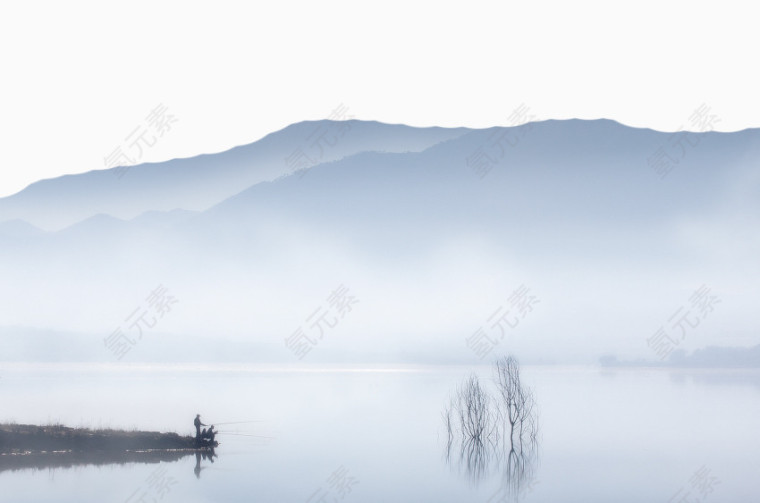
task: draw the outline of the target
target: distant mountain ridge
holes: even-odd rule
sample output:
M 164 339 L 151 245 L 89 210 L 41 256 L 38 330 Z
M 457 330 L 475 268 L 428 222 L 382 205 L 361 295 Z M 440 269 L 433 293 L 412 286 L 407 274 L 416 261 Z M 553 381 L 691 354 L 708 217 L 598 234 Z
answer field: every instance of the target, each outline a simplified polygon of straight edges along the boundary
M 365 151 L 419 151 L 439 142 L 465 134 L 465 129 L 417 128 L 364 121 L 325 121 L 300 122 L 252 143 L 215 154 L 205 154 L 190 158 L 132 166 L 127 169 L 117 167 L 39 181 L 16 194 L 0 199 L 0 222 L 19 219 L 46 230 L 58 230 L 99 213 L 105 213 L 121 219 L 131 219 L 147 211 L 168 211 L 176 209 L 196 211 L 203 210 L 252 185 L 291 174 L 296 171 Z
M 0 223 L 0 326 L 40 330 L 37 341 L 54 337 L 45 330 L 68 332 L 67 355 L 82 354 L 73 348 L 84 344 L 91 359 L 103 353 L 102 340 L 78 340 L 83 333 L 108 335 L 137 308 L 151 290 L 162 284 L 181 302 L 160 323 L 161 340 L 145 344 L 157 353 L 143 358 L 157 360 L 172 354 L 203 354 L 203 348 L 178 349 L 186 335 L 199 344 L 223 338 L 227 349 L 212 349 L 220 359 L 234 358 L 237 347 L 266 362 L 292 358 L 283 342 L 342 284 L 362 301 L 314 353 L 376 361 L 422 360 L 455 362 L 476 358 L 464 342 L 523 283 L 542 301 L 503 345 L 536 361 L 592 361 L 605 352 L 636 357 L 648 354 L 647 340 L 703 282 L 723 300 L 714 314 L 681 344 L 684 349 L 757 343 L 756 300 L 760 293 L 760 130 L 680 134 L 630 128 L 610 120 L 541 122 L 506 128 L 438 130 L 351 122 L 357 135 L 303 173 L 262 163 L 250 168 L 251 155 L 222 153 L 185 160 L 203 173 L 177 190 L 181 161 L 134 167 L 120 180 L 108 171 L 49 181 L 32 190 L 0 201 L 0 221 L 12 210 L 19 214 Z M 270 156 L 281 163 L 322 123 L 309 123 L 279 139 Z M 45 359 L 55 359 L 58 348 L 26 343 L 20 334 L 15 342 L 24 352 L 47 351 Z M 102 195 L 102 177 L 124 190 L 121 202 Z M 42 193 L 62 190 L 60 212 Z M 53 230 L 37 224 L 35 217 L 58 226 Z M 668 176 L 657 171 L 670 159 Z M 253 144 L 258 157 L 265 147 Z
M 0 224 L 18 220 L 44 230 L 59 230 L 99 214 L 105 214 L 123 220 L 131 220 L 146 213 L 180 211 L 199 212 L 236 199 L 237 195 L 262 183 L 284 180 L 293 175 L 300 181 L 306 170 L 297 173 L 287 165 L 287 159 L 306 145 L 304 139 L 325 128 L 336 128 L 340 121 L 315 121 L 295 124 L 253 143 L 216 154 L 205 154 L 190 158 L 133 166 L 119 179 L 115 168 L 39 181 L 16 194 L 0 199 Z M 413 153 L 436 147 L 457 161 L 450 164 L 467 183 L 473 182 L 478 151 L 495 142 L 501 131 L 522 130 L 511 135 L 515 145 L 503 142 L 500 148 L 503 157 L 495 160 L 488 173 L 491 179 L 502 175 L 508 166 L 545 163 L 545 175 L 557 179 L 573 179 L 572 175 L 556 171 L 564 162 L 552 153 L 560 153 L 567 158 L 589 156 L 589 146 L 593 147 L 594 166 L 604 166 L 599 156 L 620 157 L 627 163 L 637 164 L 645 184 L 651 181 L 652 169 L 645 164 L 658 148 L 670 145 L 673 134 L 626 127 L 612 120 L 590 120 L 544 121 L 511 128 L 468 129 L 418 128 L 352 120 L 346 122 L 347 132 L 345 137 L 333 140 L 334 146 L 323 145 L 320 161 L 306 168 L 327 165 L 360 154 Z M 744 155 L 756 155 L 759 148 L 757 129 L 732 133 L 699 133 L 699 137 L 725 144 L 707 153 L 719 163 L 726 150 L 734 159 Z M 707 169 L 708 176 L 710 163 L 689 163 L 684 163 L 693 175 L 695 169 Z M 588 174 L 608 176 L 609 171 Z M 538 136 L 540 143 L 532 142 Z

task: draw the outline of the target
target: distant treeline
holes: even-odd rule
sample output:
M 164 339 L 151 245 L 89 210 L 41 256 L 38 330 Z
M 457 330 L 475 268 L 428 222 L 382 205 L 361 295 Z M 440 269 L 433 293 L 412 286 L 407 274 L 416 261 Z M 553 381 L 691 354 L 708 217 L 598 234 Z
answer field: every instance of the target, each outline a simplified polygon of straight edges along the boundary
M 674 350 L 666 360 L 619 360 L 615 355 L 605 355 L 598 360 L 603 367 L 628 367 L 632 366 L 663 367 L 706 368 L 760 368 L 760 345 L 751 347 L 720 347 L 712 346 L 702 349 L 698 349 L 689 354 L 684 350 Z

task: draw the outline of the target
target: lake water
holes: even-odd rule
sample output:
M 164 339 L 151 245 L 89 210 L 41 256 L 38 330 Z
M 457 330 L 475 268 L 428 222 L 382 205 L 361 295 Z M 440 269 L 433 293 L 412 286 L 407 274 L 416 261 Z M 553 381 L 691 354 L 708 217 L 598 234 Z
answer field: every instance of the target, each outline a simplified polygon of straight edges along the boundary
M 129 428 L 193 433 L 192 419 L 199 412 L 206 423 L 252 422 L 219 426 L 221 444 L 214 460 L 186 456 L 175 462 L 118 464 L 50 469 L 7 470 L 0 472 L 0 500 L 11 502 L 201 502 L 212 501 L 279 502 L 474 502 L 505 501 L 546 502 L 749 502 L 760 498 L 760 436 L 756 430 L 760 415 L 760 373 L 752 371 L 605 370 L 588 367 L 522 367 L 523 382 L 533 387 L 539 407 L 540 439 L 536 453 L 527 459 L 521 487 L 506 497 L 510 480 L 503 463 L 493 459 L 473 472 L 455 447 L 447 460 L 447 438 L 440 415 L 453 389 L 472 371 L 490 380 L 490 368 L 455 367 L 291 368 L 231 366 L 41 366 L 7 365 L 0 368 L 0 422 L 37 423 L 58 422 L 74 426 Z

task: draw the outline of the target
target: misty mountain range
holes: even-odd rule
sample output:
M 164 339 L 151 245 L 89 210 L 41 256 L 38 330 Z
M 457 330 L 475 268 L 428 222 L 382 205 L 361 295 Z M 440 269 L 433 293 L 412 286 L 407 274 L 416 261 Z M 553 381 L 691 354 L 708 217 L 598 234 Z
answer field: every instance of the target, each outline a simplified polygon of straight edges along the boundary
M 6 359 L 110 360 L 102 341 L 160 284 L 178 300 L 127 357 L 139 361 L 203 359 L 297 362 L 282 341 L 303 325 L 341 284 L 359 300 L 316 344 L 307 361 L 456 362 L 478 360 L 466 341 L 523 284 L 539 302 L 496 344 L 495 351 L 513 351 L 531 361 L 592 361 L 608 351 L 632 357 L 652 355 L 647 341 L 703 283 L 721 302 L 677 343 L 681 350 L 713 345 L 752 345 L 760 342 L 755 312 L 760 294 L 760 131 L 753 129 L 732 133 L 667 133 L 631 128 L 609 120 L 541 121 L 511 128 L 469 129 L 420 128 L 358 121 L 297 123 L 251 144 L 220 153 L 44 180 L 0 201 L 0 329 L 8 341 Z
M 0 199 L 0 221 L 19 219 L 46 230 L 58 230 L 99 214 L 105 214 L 122 219 L 131 219 L 150 211 L 169 211 L 179 208 L 190 210 L 204 210 L 253 185 L 287 175 L 302 167 L 337 160 L 364 151 L 410 152 L 423 150 L 441 141 L 460 136 L 467 131 L 462 129 L 425 128 L 419 129 L 375 123 L 362 123 L 351 121 L 342 126 L 328 121 L 297 123 L 251 144 L 237 147 L 221 153 L 158 163 L 146 163 L 126 168 L 116 167 L 36 182 L 15 195 Z

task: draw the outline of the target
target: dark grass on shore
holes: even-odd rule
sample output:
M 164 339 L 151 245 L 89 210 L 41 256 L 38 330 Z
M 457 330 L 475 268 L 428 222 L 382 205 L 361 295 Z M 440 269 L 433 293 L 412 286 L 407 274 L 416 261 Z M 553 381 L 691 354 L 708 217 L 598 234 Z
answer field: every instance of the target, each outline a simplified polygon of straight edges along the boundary
M 7 454 L 49 453 L 55 451 L 88 452 L 124 452 L 129 451 L 194 449 L 198 447 L 193 436 L 181 436 L 173 432 L 164 433 L 160 432 L 134 431 L 103 429 L 73 428 L 60 425 L 41 426 L 16 424 L 0 424 L 0 455 Z

